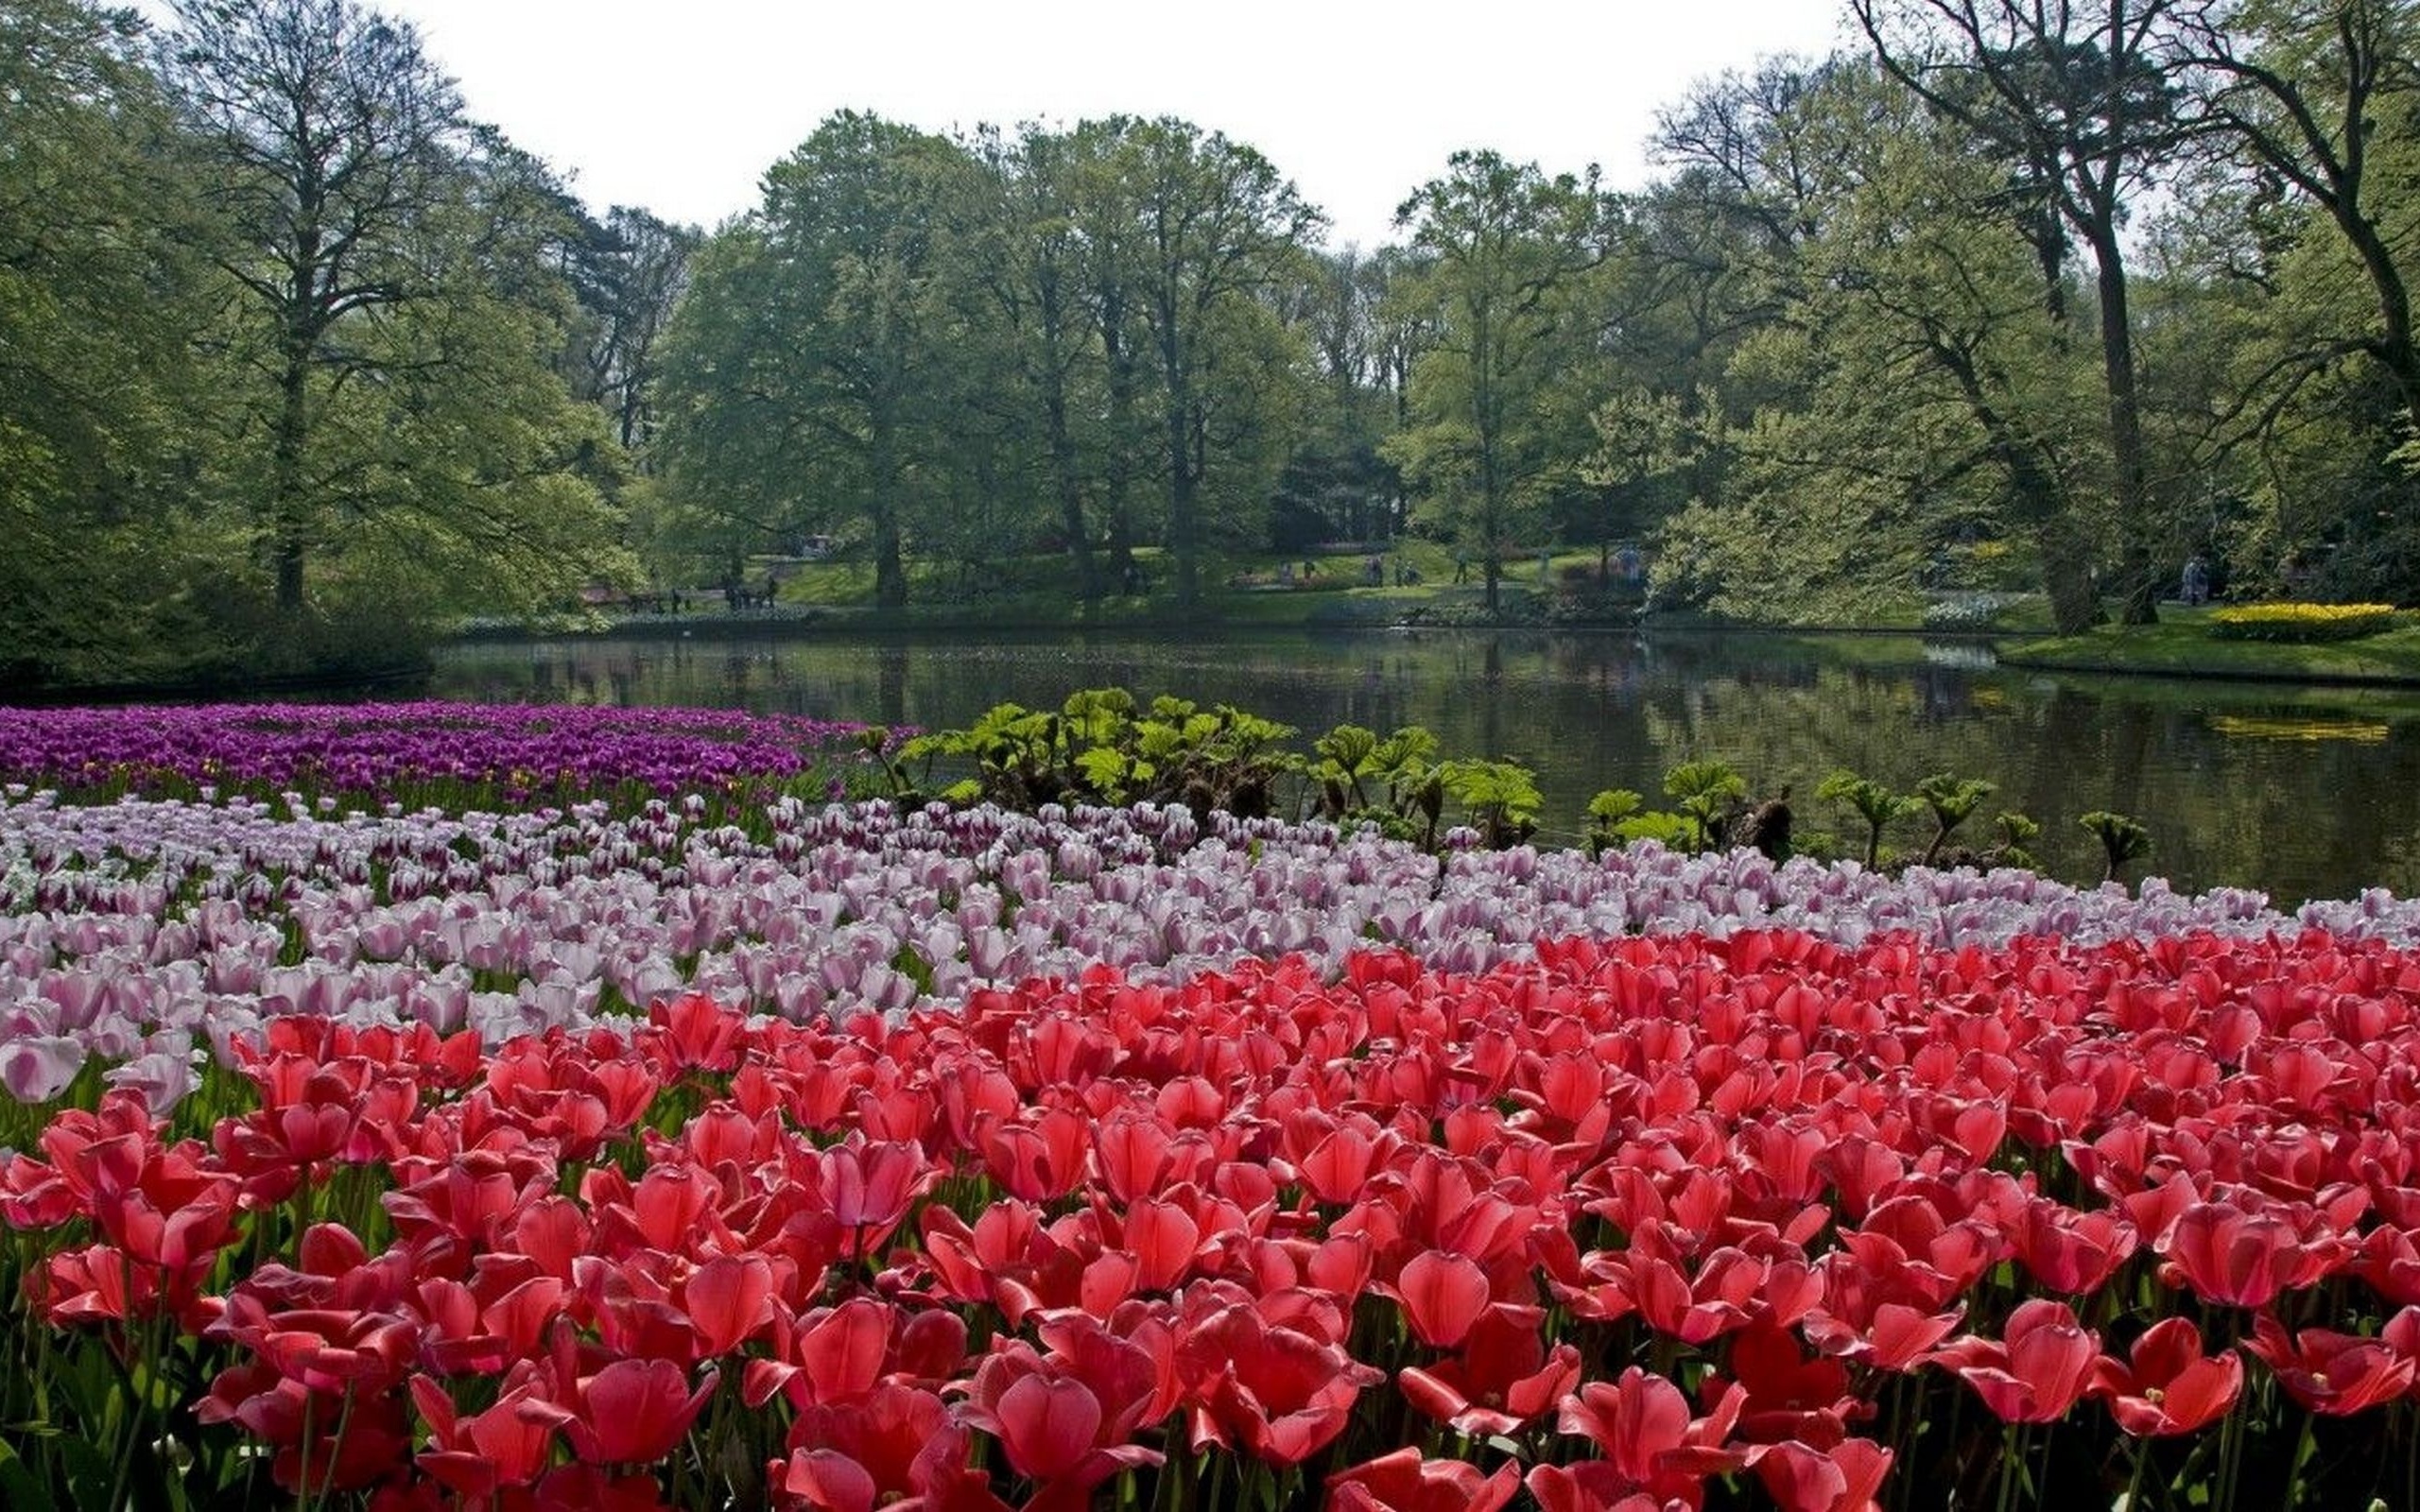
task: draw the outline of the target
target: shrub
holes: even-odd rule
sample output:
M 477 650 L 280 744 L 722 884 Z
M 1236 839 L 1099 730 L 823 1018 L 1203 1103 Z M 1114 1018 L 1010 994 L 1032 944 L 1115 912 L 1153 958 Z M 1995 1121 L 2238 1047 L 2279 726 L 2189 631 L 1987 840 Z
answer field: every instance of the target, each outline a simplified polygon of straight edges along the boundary
M 1927 630 L 1949 631 L 1978 631 L 1993 628 L 2003 610 L 2015 596 L 1985 592 L 1969 592 L 1954 593 L 1933 600 L 1925 607 L 1922 627 Z
M 2392 627 L 2399 614 L 2392 605 L 2370 603 L 2331 605 L 2282 602 L 2234 606 L 2215 610 L 2210 619 L 2210 633 L 2218 638 L 2299 644 L 2348 641 L 2372 635 Z

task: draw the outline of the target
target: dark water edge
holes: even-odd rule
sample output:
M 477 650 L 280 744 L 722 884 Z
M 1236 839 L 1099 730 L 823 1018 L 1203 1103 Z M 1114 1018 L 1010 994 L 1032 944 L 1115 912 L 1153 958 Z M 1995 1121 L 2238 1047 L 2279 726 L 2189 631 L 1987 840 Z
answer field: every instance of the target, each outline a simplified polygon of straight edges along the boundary
M 1851 834 L 1856 819 L 1812 795 L 1825 772 L 1843 766 L 1902 788 L 1943 769 L 1997 782 L 1975 827 L 2007 807 L 2044 822 L 2043 861 L 2063 878 L 2097 880 L 2098 849 L 2075 816 L 2101 807 L 2137 816 L 2154 835 L 2149 868 L 2182 888 L 2257 886 L 2282 905 L 2379 886 L 2420 892 L 2420 696 L 2405 692 L 2058 676 L 1998 666 L 1976 644 L 1878 636 L 1816 640 L 1768 635 L 1554 631 L 1236 632 L 1171 640 L 1118 631 L 840 636 L 769 627 L 754 635 L 491 642 L 441 649 L 428 690 L 444 697 L 734 707 L 927 727 L 961 725 L 1000 700 L 1053 705 L 1074 688 L 1108 685 L 1243 705 L 1316 734 L 1344 720 L 1384 730 L 1411 722 L 1433 729 L 1447 754 L 1509 756 L 1537 768 L 1547 801 L 1543 840 L 1577 841 L 1588 796 L 1609 785 L 1657 795 L 1663 772 L 1683 760 L 1718 756 L 1742 770 L 1761 794 L 1790 783 L 1802 822 Z M 1910 820 L 1894 833 L 1903 848 L 1921 847 L 1922 828 Z

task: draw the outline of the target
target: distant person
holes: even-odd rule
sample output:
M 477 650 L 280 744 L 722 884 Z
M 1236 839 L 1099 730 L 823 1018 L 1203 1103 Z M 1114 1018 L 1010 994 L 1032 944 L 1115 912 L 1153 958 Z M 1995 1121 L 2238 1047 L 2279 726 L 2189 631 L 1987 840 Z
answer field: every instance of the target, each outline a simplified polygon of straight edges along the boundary
M 1469 577 L 1469 559 L 1465 553 L 1458 552 L 1455 557 L 1455 574 L 1453 581 L 1457 585 L 1466 584 Z
M 1617 552 L 1616 558 L 1616 569 L 1622 580 L 1627 584 L 1634 585 L 1639 582 L 1643 574 L 1643 559 L 1635 544 L 1626 543 Z
M 2198 607 L 2205 603 L 2209 596 L 2210 574 L 2208 565 L 2200 554 L 2196 553 L 2186 564 L 2183 571 L 2181 587 L 2184 603 L 2189 607 Z
M 1384 586 L 1384 564 L 1380 556 L 1374 553 L 1365 558 L 1365 581 L 1368 586 Z

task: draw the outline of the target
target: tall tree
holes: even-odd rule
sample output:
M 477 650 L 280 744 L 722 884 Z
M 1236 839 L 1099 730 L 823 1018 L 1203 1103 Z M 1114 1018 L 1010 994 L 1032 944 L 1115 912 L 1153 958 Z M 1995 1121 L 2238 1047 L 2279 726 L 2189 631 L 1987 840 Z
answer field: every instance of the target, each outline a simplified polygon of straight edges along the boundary
M 2153 619 L 2160 570 L 2152 555 L 2156 508 L 2143 429 L 2123 232 L 2130 203 L 2169 156 L 2177 141 L 2169 77 L 2161 65 L 2163 23 L 2183 0 L 1851 0 L 1851 8 L 1884 68 L 1972 135 L 1978 148 L 2009 165 L 2013 206 L 2032 229 L 2048 264 L 2056 246 L 2036 209 L 2047 206 L 2085 243 L 2093 257 L 2114 506 L 2126 532 L 2121 574 L 2125 620 L 2142 623 Z M 2045 281 L 2054 299 L 2060 279 Z
M 977 132 L 969 146 L 984 171 L 980 235 L 967 269 L 1001 331 L 1024 397 L 1037 410 L 1057 527 L 1076 574 L 1079 598 L 1088 604 L 1102 598 L 1106 586 L 1094 539 L 1095 470 L 1085 465 L 1088 395 L 1099 387 L 1099 328 L 1089 309 L 1087 249 L 1079 223 L 1082 184 L 1077 139 L 1029 123 L 1012 136 L 990 127 Z
M 278 609 L 290 617 L 302 610 L 305 564 L 320 528 L 321 507 L 310 471 L 311 440 L 320 418 L 315 384 L 333 387 L 354 379 L 372 359 L 337 336 L 340 327 L 424 292 L 413 262 L 421 219 L 450 194 L 449 172 L 467 141 L 460 102 L 452 86 L 423 55 L 415 32 L 344 0 L 277 0 L 268 6 L 184 0 L 171 44 L 172 75 L 220 172 L 222 204 L 241 245 L 226 266 L 273 329 L 268 359 L 278 403 L 268 421 L 270 453 L 265 512 Z
M 2187 96 L 2185 124 L 2255 171 L 2273 175 L 2321 211 L 2355 259 L 2372 304 L 2368 318 L 2305 355 L 2323 364 L 2349 352 L 2373 359 L 2389 376 L 2415 435 L 2420 437 L 2420 337 L 2415 337 L 2411 285 L 2415 249 L 2404 203 L 2413 187 L 2411 163 L 2396 163 L 2398 145 L 2409 158 L 2414 111 L 2420 109 L 2420 14 L 2394 0 L 2206 0 L 2181 8 L 2171 20 L 2172 60 L 2198 85 Z
M 562 594 L 611 562 L 609 524 L 580 469 L 603 438 L 554 374 L 568 299 L 548 253 L 564 231 L 551 216 L 562 197 L 534 161 L 466 121 L 452 85 L 424 56 L 414 30 L 348 0 L 182 0 L 163 58 L 208 172 L 208 191 L 229 236 L 221 266 L 238 297 L 228 338 L 267 456 L 230 455 L 239 485 L 261 500 L 257 523 L 278 617 L 291 625 L 306 610 L 306 572 L 315 560 L 342 571 L 354 596 L 400 620 L 439 601 L 487 598 L 491 610 Z
M 575 387 L 579 396 L 601 406 L 609 416 L 617 444 L 642 460 L 659 420 L 656 389 L 662 335 L 688 283 L 690 263 L 703 238 L 696 228 L 674 224 L 638 207 L 614 206 L 600 223 L 582 213 L 578 219 L 579 237 L 570 253 L 570 270 L 583 317 L 575 329 Z
M 2105 468 L 2074 403 L 2080 372 L 2041 294 L 2037 250 L 1999 202 L 2006 181 L 2001 166 L 1964 151 L 1963 131 L 1928 114 L 1911 94 L 1885 77 L 1843 70 L 1801 107 L 1820 161 L 1787 317 L 1745 344 L 1734 365 L 1734 379 L 1769 395 L 1737 442 L 1740 463 L 1731 520 L 1701 508 L 1677 531 L 1719 543 L 1705 571 L 1726 607 L 1792 604 L 1794 612 L 1838 619 L 1868 614 L 1916 586 L 1960 538 L 2015 536 L 2028 546 L 2062 630 L 2080 630 L 2099 615 L 2090 575 L 2093 542 L 2078 495 Z
M 191 344 L 207 320 L 207 229 L 182 193 L 165 104 L 141 60 L 140 34 L 130 14 L 98 11 L 75 0 L 19 0 L 0 9 L 0 680 L 95 680 L 168 673 L 160 610 L 185 587 L 207 524 L 193 480 L 197 413 L 208 404 Z
M 1227 402 L 1224 421 L 1250 427 L 1255 418 L 1235 399 L 1251 397 L 1258 362 L 1233 360 L 1270 338 L 1275 318 L 1260 299 L 1322 222 L 1320 215 L 1267 159 L 1250 147 L 1173 118 L 1114 123 L 1115 172 L 1131 186 L 1136 216 L 1132 266 L 1143 320 L 1156 359 L 1164 430 L 1168 545 L 1174 559 L 1177 599 L 1189 606 L 1199 598 L 1205 486 L 1214 458 L 1228 449 L 1213 443 L 1222 400 Z
M 1573 320 L 1573 297 L 1582 279 L 1603 256 L 1608 207 L 1591 177 L 1546 177 L 1535 164 L 1515 164 L 1492 152 L 1456 152 L 1444 176 L 1429 181 L 1398 210 L 1398 223 L 1410 226 L 1412 247 L 1425 260 L 1406 293 L 1435 314 L 1437 333 L 1412 371 L 1412 424 L 1391 440 L 1389 450 L 1442 515 L 1458 542 L 1480 559 L 1488 612 L 1498 612 L 1503 564 L 1522 529 L 1534 524 L 1550 484 L 1573 473 L 1585 442 L 1554 432 L 1550 392 L 1586 345 Z M 1562 407 L 1585 425 L 1585 405 Z
M 944 491 L 932 468 L 953 417 L 948 400 L 958 332 L 945 281 L 954 265 L 943 201 L 968 192 L 971 163 L 954 143 L 870 114 L 838 112 L 766 175 L 762 208 L 716 234 L 700 258 L 694 285 L 677 318 L 665 368 L 673 404 L 666 438 L 678 489 L 769 533 L 804 524 L 863 524 L 871 539 L 877 604 L 893 608 L 908 601 L 905 547 L 911 518 Z

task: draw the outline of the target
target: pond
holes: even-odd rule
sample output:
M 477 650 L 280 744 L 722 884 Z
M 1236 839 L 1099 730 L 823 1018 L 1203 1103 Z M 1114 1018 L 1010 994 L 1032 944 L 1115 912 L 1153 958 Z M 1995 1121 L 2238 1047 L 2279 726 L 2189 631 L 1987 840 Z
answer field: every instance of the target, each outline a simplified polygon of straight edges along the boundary
M 1743 771 L 1760 798 L 1790 783 L 1800 826 L 1861 834 L 1856 817 L 1813 795 L 1824 773 L 1842 766 L 1902 789 L 1935 770 L 1983 778 L 1998 786 L 1969 826 L 1980 833 L 2002 808 L 2041 820 L 2047 868 L 2074 881 L 2099 877 L 2099 845 L 2075 823 L 2080 813 L 2108 808 L 2141 818 L 2153 835 L 2149 867 L 2183 888 L 2257 886 L 2282 905 L 2378 886 L 2420 891 L 2420 696 L 2344 690 L 2300 691 L 2204 680 L 2057 679 L 1999 667 L 1978 646 L 1891 638 L 1461 631 L 1346 634 L 1268 632 L 1183 639 L 1077 634 L 843 639 L 809 633 L 468 644 L 441 654 L 434 692 L 460 698 L 728 706 L 936 728 L 964 724 L 999 700 L 1053 705 L 1075 688 L 1110 685 L 1247 707 L 1316 734 L 1345 720 L 1385 731 L 1410 722 L 1432 729 L 1447 755 L 1502 755 L 1536 767 L 1547 802 L 1541 840 L 1577 842 L 1590 794 L 1616 785 L 1657 796 L 1663 772 L 1683 760 L 1718 756 Z M 1906 820 L 1899 843 L 1916 846 L 1922 826 Z

